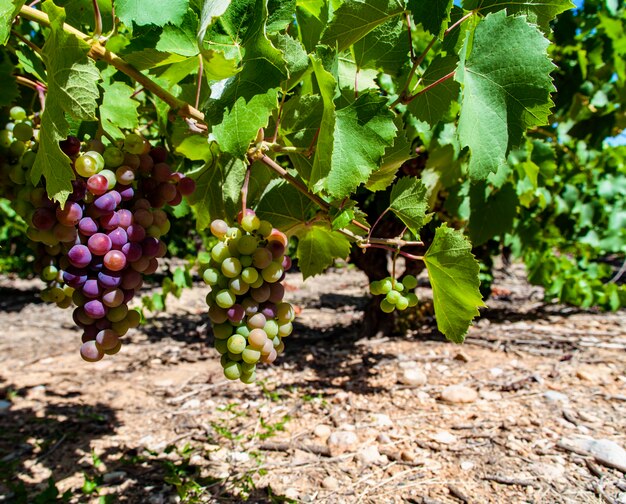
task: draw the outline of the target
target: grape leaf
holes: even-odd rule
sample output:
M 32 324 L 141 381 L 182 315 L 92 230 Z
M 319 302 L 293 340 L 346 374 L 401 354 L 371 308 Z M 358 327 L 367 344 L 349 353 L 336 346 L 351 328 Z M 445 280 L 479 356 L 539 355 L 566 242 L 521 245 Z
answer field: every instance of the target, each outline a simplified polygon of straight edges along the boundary
M 12 104 L 15 99 L 19 96 L 19 93 L 16 81 L 13 75 L 14 67 L 11 62 L 8 55 L 2 50 L 0 53 L 0 106 L 6 106 Z
M 482 245 L 495 236 L 501 235 L 511 229 L 517 212 L 518 197 L 515 189 L 509 182 L 494 194 L 486 195 L 486 183 L 480 182 L 472 186 L 470 190 L 470 206 L 471 212 L 468 229 L 470 238 L 474 246 Z
M 13 23 L 16 16 L 25 2 L 24 0 L 0 0 L 0 45 L 4 46 L 8 41 Z
M 137 109 L 140 103 L 131 97 L 135 90 L 122 82 L 114 82 L 110 84 L 103 83 L 102 86 L 104 91 L 102 103 L 100 106 L 100 119 L 103 130 L 114 138 L 120 140 L 124 138 L 125 134 L 120 128 L 133 130 L 139 126 Z
M 179 26 L 168 24 L 164 27 L 162 33 L 156 46 L 156 49 L 163 52 L 168 52 L 190 57 L 199 54 L 199 49 L 196 41 L 198 21 L 197 15 L 192 10 L 188 10 Z
M 232 0 L 204 0 L 197 36 L 197 42 L 199 47 L 202 48 L 205 35 L 208 29 L 213 23 L 215 19 L 221 17 L 228 8 Z
M 196 189 L 193 194 L 188 197 L 188 201 L 196 209 L 196 225 L 198 230 L 206 229 L 214 218 L 229 219 L 236 215 L 239 208 L 240 191 L 246 172 L 246 165 L 243 160 L 224 155 L 215 157 L 199 168 L 187 174 L 196 181 Z
M 484 13 L 488 13 L 506 9 L 509 15 L 525 14 L 530 22 L 534 23 L 540 26 L 546 34 L 550 31 L 549 23 L 559 14 L 576 6 L 571 0 L 463 0 L 463 8 L 467 10 L 477 10 Z
M 387 99 L 374 92 L 368 92 L 360 95 L 354 103 L 336 112 L 332 158 L 332 162 L 326 181 L 326 187 L 329 193 L 337 198 L 343 198 L 349 195 L 362 183 L 366 183 L 372 172 L 378 168 L 386 148 L 392 145 L 397 131 L 394 121 L 394 116 L 387 106 Z
M 401 177 L 392 188 L 390 199 L 390 209 L 396 214 L 415 236 L 419 238 L 419 231 L 430 219 L 430 215 L 426 214 L 428 207 L 427 189 L 422 180 L 412 177 Z
M 255 209 L 260 218 L 268 220 L 277 228 L 289 234 L 294 234 L 311 217 L 310 213 L 314 205 L 311 200 L 307 198 L 290 184 L 280 179 L 276 179 L 268 184 L 259 202 Z
M 337 84 L 335 79 L 332 74 L 325 69 L 320 58 L 315 55 L 310 55 L 313 69 L 322 98 L 323 106 L 322 118 L 319 126 L 319 130 L 314 157 L 309 180 L 309 188 L 314 188 L 325 178 L 329 171 L 332 164 L 333 144 L 333 136 L 335 125 L 335 106 L 333 101 Z
M 536 27 L 529 25 L 523 16 L 507 16 L 503 10 L 486 16 L 476 28 L 472 42 L 469 31 L 456 74 L 456 80 L 462 84 L 462 101 L 458 129 L 461 145 L 470 147 L 469 176 L 474 180 L 484 179 L 504 163 L 508 150 L 519 144 L 526 129 L 547 123 L 551 105 L 550 91 L 554 90 L 550 73 L 554 68 L 546 52 L 549 42 Z
M 169 23 L 176 26 L 181 24 L 188 8 L 189 0 L 151 0 L 148 6 L 144 0 L 115 0 L 115 15 L 126 25 L 132 28 L 132 23 L 139 25 L 152 25 L 163 26 Z
M 353 48 L 354 57 L 358 68 L 369 68 L 380 69 L 389 74 L 396 74 L 405 62 L 409 50 L 409 46 L 404 22 L 400 19 L 393 19 L 377 27 L 360 40 L 354 43 Z
M 435 231 L 435 237 L 424 258 L 433 292 L 433 300 L 438 329 L 449 339 L 457 343 L 463 342 L 466 333 L 474 317 L 479 315 L 478 308 L 484 306 L 479 289 L 479 266 L 471 251 L 471 245 L 461 232 L 450 228 L 445 223 Z
M 346 258 L 350 252 L 351 244 L 345 236 L 340 233 L 321 226 L 313 226 L 300 231 L 297 235 L 299 239 L 296 257 L 298 260 L 298 266 L 302 273 L 304 279 L 322 273 L 327 268 L 333 264 L 335 258 Z
M 450 19 L 450 14 L 453 4 L 453 0 L 408 0 L 408 7 L 412 14 L 415 22 L 421 24 L 428 32 L 442 40 L 444 33 L 448 26 Z
M 41 117 L 40 146 L 31 173 L 32 182 L 36 183 L 43 174 L 46 180 L 46 187 L 49 197 L 63 204 L 72 190 L 71 182 L 74 178 L 70 160 L 60 149 L 58 142 L 65 139 L 70 127 L 65 117 L 65 113 L 76 119 L 94 120 L 99 96 L 98 85 L 100 75 L 93 61 L 87 57 L 90 46 L 75 36 L 64 31 L 65 10 L 57 7 L 51 2 L 46 2 L 43 7 L 50 19 L 51 29 L 42 50 L 42 57 L 46 66 L 48 78 L 48 89 L 46 107 Z
M 271 43 L 265 34 L 265 23 L 268 18 L 268 12 L 264 0 L 259 0 L 256 5 L 257 9 L 253 24 L 248 30 L 247 40 L 244 46 L 243 70 L 232 78 L 214 85 L 207 115 L 207 120 L 217 125 L 213 127 L 212 132 L 222 151 L 237 157 L 245 155 L 250 143 L 256 136 L 258 130 L 268 124 L 270 114 L 277 106 L 277 95 L 280 84 L 287 76 L 286 66 L 281 53 Z
M 333 48 L 337 47 L 338 52 L 342 52 L 374 29 L 392 18 L 401 14 L 405 10 L 402 0 L 347 0 L 335 11 L 334 16 L 323 33 L 321 39 L 321 44 L 327 45 Z
M 297 1 L 296 12 L 297 26 L 299 31 L 300 39 L 308 52 L 314 52 L 316 46 L 324 29 L 328 23 L 329 15 L 329 2 L 326 0 L 307 0 L 307 1 Z
M 174 123 L 172 130 L 172 145 L 176 153 L 183 156 L 188 159 L 194 161 L 205 161 L 206 164 L 213 158 L 211 148 L 206 136 L 193 132 L 189 129 L 189 125 L 180 117 Z
M 460 88 L 458 82 L 452 79 L 448 79 L 434 86 L 425 92 L 417 95 L 409 104 L 408 108 L 410 112 L 414 114 L 417 119 L 424 121 L 433 126 L 442 120 L 458 97 Z M 448 55 L 444 57 L 437 55 L 427 68 L 422 79 L 423 88 L 436 82 L 445 76 L 454 71 L 458 63 L 458 59 L 453 55 Z
M 394 121 L 399 132 L 394 141 L 393 145 L 386 149 L 380 165 L 380 168 L 373 172 L 365 186 L 371 191 L 379 191 L 387 189 L 393 182 L 396 176 L 397 171 L 403 163 L 415 156 L 415 152 L 411 150 L 412 143 L 408 140 L 401 116 L 398 116 Z

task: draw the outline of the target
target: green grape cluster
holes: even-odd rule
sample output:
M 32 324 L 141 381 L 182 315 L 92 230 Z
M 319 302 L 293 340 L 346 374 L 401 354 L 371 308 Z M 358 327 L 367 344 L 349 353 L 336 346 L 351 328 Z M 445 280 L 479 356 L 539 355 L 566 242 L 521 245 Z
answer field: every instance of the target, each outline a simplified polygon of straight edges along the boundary
M 34 128 L 34 124 L 23 107 L 15 106 L 10 109 L 10 120 L 0 132 L 0 193 L 5 197 L 14 201 L 17 213 L 23 216 L 25 210 L 21 208 L 19 202 L 22 196 L 19 192 L 30 185 L 28 174 L 29 169 L 34 165 L 38 143 L 39 130 Z
M 293 329 L 292 322 L 296 314 L 291 304 L 283 302 L 284 290 L 282 283 L 286 272 L 291 266 L 291 259 L 285 254 L 288 243 L 286 235 L 273 227 L 270 222 L 260 220 L 253 210 L 248 209 L 238 215 L 239 226 L 229 226 L 224 220 L 214 220 L 210 227 L 212 234 L 220 240 L 210 249 L 210 261 L 203 266 L 202 277 L 211 288 L 206 298 L 217 351 L 222 355 L 221 362 L 226 378 L 233 380 L 239 379 L 244 383 L 253 383 L 256 379 L 256 367 L 258 362 L 271 364 L 284 349 L 283 338 L 289 336 Z
M 410 307 L 418 306 L 418 298 L 414 291 L 417 286 L 417 280 L 415 276 L 411 275 L 407 275 L 400 281 L 390 276 L 378 281 L 374 281 L 370 283 L 370 293 L 373 295 L 380 295 L 384 296 L 380 303 L 380 309 L 386 313 L 390 313 L 397 309 L 402 311 Z

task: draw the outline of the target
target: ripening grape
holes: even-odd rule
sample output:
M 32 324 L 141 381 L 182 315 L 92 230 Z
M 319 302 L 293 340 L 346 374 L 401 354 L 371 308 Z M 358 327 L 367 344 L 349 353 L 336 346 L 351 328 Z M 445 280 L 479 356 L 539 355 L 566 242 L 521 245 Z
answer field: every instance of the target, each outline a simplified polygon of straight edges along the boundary
M 256 366 L 257 362 L 272 363 L 284 348 L 281 338 L 291 334 L 294 311 L 290 304 L 283 302 L 285 290 L 281 283 L 286 267 L 291 267 L 291 259 L 285 255 L 287 240 L 285 235 L 272 227 L 269 222 L 260 220 L 253 210 L 247 209 L 236 216 L 240 226 L 229 226 L 225 221 L 217 219 L 210 224 L 211 233 L 219 240 L 210 251 L 210 261 L 201 264 L 203 280 L 213 288 L 206 298 L 217 351 L 222 355 L 221 362 L 226 378 L 239 379 L 244 383 L 253 383 L 256 379 Z
M 378 281 L 372 281 L 370 284 L 370 293 L 373 295 L 383 295 L 384 297 L 380 302 L 380 310 L 386 313 L 391 313 L 396 309 L 402 311 L 410 307 L 418 306 L 418 299 L 414 291 L 418 283 L 416 277 L 412 275 L 406 275 L 401 282 L 391 277 L 388 277 Z

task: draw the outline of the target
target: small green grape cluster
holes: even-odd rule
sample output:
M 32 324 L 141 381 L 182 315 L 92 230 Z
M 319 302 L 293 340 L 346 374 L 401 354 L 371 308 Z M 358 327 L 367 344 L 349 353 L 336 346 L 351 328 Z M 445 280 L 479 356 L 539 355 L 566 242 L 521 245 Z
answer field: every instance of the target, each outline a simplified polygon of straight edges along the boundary
M 224 220 L 214 220 L 210 226 L 212 234 L 220 240 L 210 249 L 210 260 L 202 266 L 203 280 L 212 288 L 206 298 L 217 351 L 222 355 L 221 362 L 226 378 L 233 380 L 239 379 L 246 384 L 256 382 L 256 367 L 258 362 L 271 364 L 284 349 L 282 338 L 289 336 L 293 329 L 292 322 L 296 316 L 292 305 L 283 301 L 285 289 L 281 283 L 291 265 L 291 259 L 285 254 L 288 243 L 286 235 L 273 227 L 270 222 L 260 220 L 253 210 L 247 209 L 238 216 L 239 226 L 229 226 Z
M 386 296 L 380 301 L 380 309 L 386 313 L 390 313 L 397 309 L 402 311 L 410 307 L 418 306 L 418 298 L 414 291 L 417 286 L 417 280 L 415 276 L 411 275 L 407 275 L 400 281 L 390 276 L 378 281 L 374 281 L 370 283 L 370 293 L 373 295 L 382 295 Z

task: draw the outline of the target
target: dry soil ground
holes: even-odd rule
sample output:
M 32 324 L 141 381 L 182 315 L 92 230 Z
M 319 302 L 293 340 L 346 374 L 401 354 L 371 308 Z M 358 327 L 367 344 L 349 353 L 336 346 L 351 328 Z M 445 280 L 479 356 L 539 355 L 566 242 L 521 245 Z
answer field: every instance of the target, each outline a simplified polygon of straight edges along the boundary
M 190 290 L 133 335 L 120 354 L 95 364 L 82 363 L 77 354 L 79 336 L 68 313 L 37 301 L 37 284 L 3 278 L 0 285 L 0 502 L 53 502 L 56 491 L 70 502 L 110 502 L 149 503 L 188 502 L 283 502 L 358 503 L 362 502 L 473 503 L 615 503 L 626 502 L 626 478 L 603 453 L 592 454 L 570 444 L 581 438 L 612 441 L 623 448 L 626 443 L 626 313 L 604 314 L 541 303 L 541 292 L 525 285 L 519 268 L 499 274 L 489 307 L 461 347 L 440 340 L 428 316 L 407 335 L 366 340 L 359 333 L 359 321 L 367 301 L 365 277 L 352 270 L 338 270 L 303 283 L 294 275 L 287 278 L 289 298 L 302 309 L 295 332 L 277 366 L 260 371 L 261 383 L 251 386 L 225 381 L 208 335 L 202 285 Z

